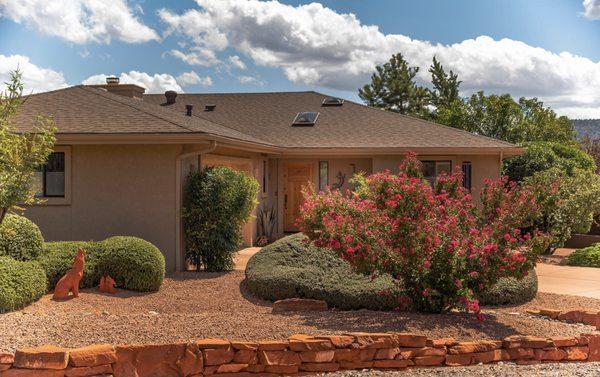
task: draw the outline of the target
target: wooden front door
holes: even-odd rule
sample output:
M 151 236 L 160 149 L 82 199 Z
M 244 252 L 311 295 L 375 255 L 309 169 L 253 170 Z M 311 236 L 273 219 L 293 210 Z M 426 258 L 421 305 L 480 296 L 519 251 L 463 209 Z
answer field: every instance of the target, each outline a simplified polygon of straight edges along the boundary
M 299 231 L 295 224 L 296 219 L 300 216 L 300 207 L 304 200 L 302 192 L 304 186 L 310 185 L 313 178 L 313 163 L 284 163 L 284 232 L 290 232 Z

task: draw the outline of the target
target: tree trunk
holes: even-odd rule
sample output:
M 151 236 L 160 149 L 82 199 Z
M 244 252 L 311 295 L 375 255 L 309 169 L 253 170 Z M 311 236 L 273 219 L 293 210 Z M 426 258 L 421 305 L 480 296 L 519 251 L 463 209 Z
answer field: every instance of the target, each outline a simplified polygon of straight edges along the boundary
M 1 225 L 5 217 L 8 212 L 8 208 L 0 208 L 0 225 Z

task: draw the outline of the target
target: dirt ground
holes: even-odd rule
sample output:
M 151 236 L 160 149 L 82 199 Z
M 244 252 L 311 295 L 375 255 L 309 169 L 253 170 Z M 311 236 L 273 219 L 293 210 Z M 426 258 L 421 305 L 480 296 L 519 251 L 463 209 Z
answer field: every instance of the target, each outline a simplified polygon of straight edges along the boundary
M 79 298 L 63 302 L 52 301 L 50 294 L 23 310 L 0 315 L 0 350 L 11 350 L 25 346 L 49 344 L 71 347 L 103 342 L 116 344 L 131 343 L 161 343 L 186 341 L 210 337 L 255 340 L 271 338 L 284 338 L 295 333 L 320 334 L 356 331 L 379 332 L 417 332 L 433 337 L 454 337 L 458 339 L 499 338 L 518 333 L 545 336 L 566 336 L 595 331 L 591 326 L 563 323 L 527 315 L 524 309 L 548 307 L 559 309 L 581 308 L 600 310 L 600 300 L 582 297 L 540 293 L 536 299 L 526 305 L 500 308 L 485 308 L 486 319 L 480 322 L 472 315 L 457 313 L 445 315 L 431 315 L 405 312 L 345 311 L 331 310 L 327 312 L 271 314 L 271 303 L 255 298 L 245 289 L 243 271 L 224 273 L 183 273 L 167 278 L 159 292 L 143 294 L 121 291 L 115 296 L 101 294 L 95 289 L 84 289 Z

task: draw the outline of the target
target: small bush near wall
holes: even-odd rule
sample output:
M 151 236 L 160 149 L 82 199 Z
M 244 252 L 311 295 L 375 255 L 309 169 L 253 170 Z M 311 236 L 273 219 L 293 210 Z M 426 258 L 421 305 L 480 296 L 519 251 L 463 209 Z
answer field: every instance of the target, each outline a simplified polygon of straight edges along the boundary
M 62 241 L 60 242 L 49 242 L 44 245 L 44 251 L 38 260 L 44 270 L 45 270 L 49 289 L 53 289 L 58 281 L 71 267 L 75 256 L 79 247 L 83 248 L 86 252 L 85 259 L 84 274 L 80 284 L 80 288 L 89 288 L 98 285 L 100 277 L 97 271 L 97 265 L 99 256 L 103 250 L 98 243 L 94 242 L 72 241 Z
M 567 264 L 572 266 L 593 267 L 600 268 L 600 243 L 597 243 L 589 247 L 577 250 L 568 256 L 567 260 Z
M 97 268 L 98 272 L 98 276 L 110 276 L 114 278 L 118 287 L 130 290 L 139 291 L 155 291 L 159 289 L 163 281 L 165 273 L 165 260 L 163 254 L 152 244 L 139 238 L 133 237 L 124 237 L 120 236 L 106 239 L 101 244 L 102 253 L 99 257 Z
M 226 167 L 206 167 L 197 172 L 190 175 L 185 188 L 184 203 L 182 214 L 184 226 L 186 255 L 188 262 L 209 271 L 220 271 L 233 269 L 233 254 L 242 243 L 241 228 L 249 219 L 257 203 L 258 183 L 253 177 Z
M 323 248 L 318 248 L 305 242 L 306 238 L 303 234 L 296 234 L 281 239 L 264 248 L 249 260 L 246 270 L 247 284 L 250 291 L 262 298 L 272 301 L 294 297 L 318 299 L 326 301 L 330 307 L 347 310 L 353 310 L 363 308 L 373 310 L 392 310 L 399 306 L 396 298 L 402 292 L 401 279 L 395 281 L 388 275 L 381 276 L 374 280 L 367 276 L 354 272 L 348 263 L 336 255 L 333 251 Z M 484 292 L 480 298 L 482 305 L 517 305 L 531 300 L 537 294 L 537 277 L 533 269 L 523 281 L 512 278 L 502 278 L 490 289 Z
M 0 257 L 0 313 L 16 310 L 21 308 L 39 299 L 46 291 L 46 277 L 44 271 L 37 262 L 27 262 L 17 261 L 8 257 Z
M 40 229 L 31 221 L 25 217 L 13 214 L 8 214 L 0 226 L 0 255 L 8 256 L 20 261 L 28 261 L 36 259 L 42 252 L 44 241 Z

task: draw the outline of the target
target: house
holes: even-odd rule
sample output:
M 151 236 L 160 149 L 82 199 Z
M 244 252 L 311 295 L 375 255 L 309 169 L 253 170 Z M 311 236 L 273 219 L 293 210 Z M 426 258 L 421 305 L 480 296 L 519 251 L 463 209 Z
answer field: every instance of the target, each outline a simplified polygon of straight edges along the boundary
M 499 177 L 502 159 L 522 152 L 512 144 L 448 127 L 312 92 L 203 94 L 179 94 L 169 91 L 164 94 L 144 94 L 144 89 L 136 85 L 120 84 L 114 79 L 105 85 L 77 86 L 29 96 L 16 119 L 20 131 L 30 130 L 33 118 L 38 114 L 52 115 L 58 127 L 57 145 L 47 164 L 38 175 L 38 192 L 45 202 L 26 209 L 26 215 L 38 224 L 47 240 L 98 240 L 113 235 L 133 235 L 151 241 L 165 253 L 168 271 L 185 269 L 180 213 L 183 187 L 187 175 L 202 165 L 223 165 L 252 174 L 261 185 L 259 202 L 264 206 L 272 206 L 277 215 L 276 233 L 293 232 L 303 186 L 310 183 L 316 188 L 346 188 L 353 173 L 361 171 L 369 173 L 397 167 L 405 151 L 416 151 L 423 162 L 426 177 L 432 181 L 442 172 L 461 167 L 465 173 L 465 184 L 477 195 L 484 177 Z M 244 228 L 245 243 L 251 244 L 256 233 L 256 220 Z

